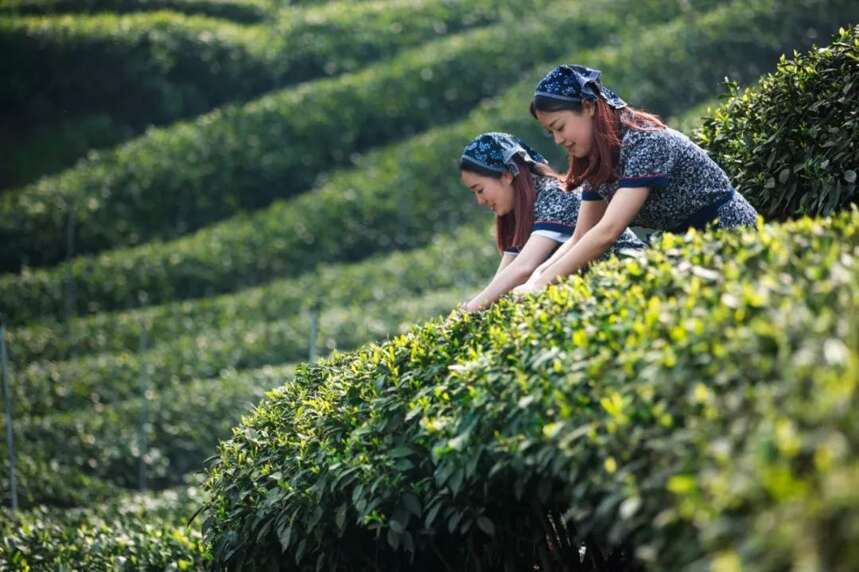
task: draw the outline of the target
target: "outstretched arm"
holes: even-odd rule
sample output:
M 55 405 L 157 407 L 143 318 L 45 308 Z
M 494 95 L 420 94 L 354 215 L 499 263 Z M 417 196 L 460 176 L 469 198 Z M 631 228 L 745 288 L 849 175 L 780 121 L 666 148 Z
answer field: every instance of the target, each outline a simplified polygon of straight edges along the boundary
M 539 235 L 532 235 L 522 249 L 520 253 L 516 256 L 494 276 L 489 285 L 463 307 L 468 311 L 475 311 L 490 305 L 515 287 L 525 282 L 537 266 L 549 256 L 556 247 L 558 243 L 553 239 Z
M 494 276 L 497 276 L 501 272 L 514 260 L 515 260 L 516 256 L 505 252 L 503 253 L 498 267 L 496 271 Z
M 535 280 L 541 274 L 564 256 L 581 238 L 585 233 L 598 223 L 605 214 L 608 202 L 604 201 L 582 201 L 575 229 L 572 237 L 553 253 L 551 257 L 537 267 L 531 277 Z
M 529 292 L 539 290 L 560 278 L 578 271 L 605 252 L 620 236 L 633 220 L 649 195 L 649 187 L 620 188 L 606 208 L 603 217 L 579 239 L 567 252 L 563 254 L 539 275 L 528 281 L 526 285 L 517 289 L 517 292 Z

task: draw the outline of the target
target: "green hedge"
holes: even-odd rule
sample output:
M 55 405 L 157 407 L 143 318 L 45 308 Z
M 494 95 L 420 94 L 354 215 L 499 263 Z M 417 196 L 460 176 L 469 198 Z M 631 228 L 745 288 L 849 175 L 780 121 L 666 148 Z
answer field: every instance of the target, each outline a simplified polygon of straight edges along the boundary
M 268 322 L 226 324 L 191 335 L 186 335 L 155 346 L 142 354 L 129 352 L 88 356 L 63 362 L 35 362 L 16 374 L 11 389 L 15 416 L 38 416 L 121 400 L 141 394 L 141 372 L 146 371 L 148 382 L 154 389 L 163 389 L 198 378 L 212 377 L 229 368 L 242 369 L 307 359 L 311 328 L 309 312 L 302 312 Z M 353 348 L 369 340 L 381 338 L 398 329 L 401 324 L 423 320 L 453 307 L 464 299 L 467 292 L 460 288 L 441 290 L 412 299 L 406 290 L 404 299 L 385 299 L 361 306 L 325 308 L 319 318 L 320 337 L 316 346 L 322 349 Z
M 384 344 L 371 346 L 302 371 L 291 384 L 272 392 L 221 447 L 206 486 L 211 495 L 203 529 L 219 567 L 262 569 L 278 561 L 280 570 L 326 569 L 338 565 L 358 570 L 437 570 L 452 562 L 461 570 L 558 568 L 578 561 L 580 540 L 586 543 L 590 569 L 633 569 L 630 558 L 652 570 L 775 570 L 812 562 L 827 570 L 850 570 L 859 565 L 853 543 L 859 504 L 855 448 L 859 418 L 859 208 L 832 219 L 799 221 L 736 231 L 668 235 L 638 259 L 609 261 L 542 294 L 515 303 L 505 299 L 486 312 L 434 320 Z
M 240 327 L 250 328 L 307 310 L 316 299 L 326 308 L 361 305 L 395 299 L 443 288 L 475 286 L 491 276 L 498 259 L 493 236 L 487 226 L 464 226 L 451 235 L 437 235 L 425 248 L 379 254 L 356 263 L 324 266 L 313 272 L 220 296 L 144 308 L 118 313 L 101 313 L 63 323 L 43 323 L 6 331 L 7 346 L 12 363 L 22 369 L 36 361 L 58 361 L 95 353 L 135 352 L 139 349 L 141 328 L 144 323 L 149 336 L 159 344 L 167 344 L 182 336 L 201 337 L 207 332 Z
M 122 492 L 121 488 L 114 484 L 94 476 L 83 467 L 62 465 L 36 451 L 32 454 L 22 453 L 19 448 L 16 458 L 16 478 L 18 503 L 21 508 L 29 508 L 42 504 L 59 507 L 87 506 L 113 497 Z M 10 475 L 4 422 L 3 433 L 3 458 L 0 462 L 0 506 L 11 507 L 11 494 Z
M 0 138 L 0 154 L 8 159 L 0 166 L 0 193 L 10 192 L 15 188 L 25 185 L 42 176 L 54 174 L 71 165 L 76 160 L 93 150 L 109 147 L 131 138 L 135 133 L 133 128 L 123 123 L 115 121 L 107 114 L 94 113 L 38 127 L 12 138 Z
M 434 233 L 450 229 L 475 216 L 477 209 L 469 209 L 457 176 L 456 158 L 472 135 L 489 129 L 515 132 L 555 157 L 560 155 L 549 140 L 541 138 L 539 125 L 521 111 L 532 93 L 534 83 L 551 64 L 544 65 L 492 103 L 475 111 L 462 123 L 433 130 L 404 143 L 371 153 L 357 161 L 356 168 L 335 173 L 311 194 L 275 204 L 260 213 L 243 214 L 191 236 L 163 244 L 157 243 L 76 260 L 53 269 L 0 278 L 0 308 L 14 323 L 64 315 L 63 284 L 70 275 L 75 285 L 77 310 L 86 313 L 134 306 L 140 291 L 147 292 L 148 300 L 156 303 L 238 289 L 279 276 L 303 272 L 324 261 L 354 259 L 379 250 L 424 245 Z M 774 7 L 769 1 L 735 2 L 702 16 L 682 18 L 651 30 L 645 38 L 635 34 L 619 45 L 569 55 L 603 69 L 607 84 L 624 94 L 642 94 L 650 99 L 628 99 L 666 114 L 685 110 L 687 105 L 709 99 L 720 84 L 725 71 L 744 61 L 742 82 L 756 78 L 783 52 L 807 41 L 806 27 L 822 32 L 833 25 L 834 8 L 849 10 L 852 2 L 828 2 Z M 691 82 L 678 82 L 669 76 L 682 72 Z
M 21 133 L 34 126 L 91 112 L 106 112 L 139 128 L 206 111 L 219 103 L 254 94 L 258 85 L 271 86 L 269 67 L 271 57 L 265 53 L 272 36 L 264 26 L 244 26 L 203 16 L 192 16 L 161 11 L 150 13 L 120 15 L 108 13 L 82 16 L 32 17 L 0 17 L 0 47 L 21 56 L 4 61 L 3 70 L 6 79 L 0 97 L 3 106 L 2 117 Z
M 478 102 L 520 79 L 521 72 L 539 61 L 560 56 L 571 46 L 556 40 L 554 35 L 576 24 L 575 43 L 596 43 L 617 24 L 611 15 L 575 6 L 558 17 L 521 20 L 514 27 L 507 23 L 453 35 L 404 52 L 392 59 L 368 67 L 359 72 L 312 82 L 270 94 L 246 104 L 225 106 L 191 122 L 178 123 L 167 129 L 150 129 L 146 135 L 105 154 L 98 153 L 63 173 L 0 197 L 0 268 L 15 268 L 23 261 L 36 265 L 58 261 L 65 255 L 67 211 L 71 207 L 75 213 L 75 253 L 84 253 L 183 234 L 243 209 L 254 209 L 268 204 L 275 198 L 294 195 L 310 186 L 320 173 L 350 162 L 354 152 L 455 119 Z
M 197 524 L 188 525 L 179 517 L 148 509 L 148 504 L 183 503 L 199 502 L 198 494 L 182 491 L 169 493 L 178 499 L 164 499 L 165 495 L 142 495 L 109 504 L 110 507 L 59 511 L 42 507 L 26 513 L 13 513 L 4 509 L 0 514 L 0 568 L 7 570 L 49 570 L 126 571 L 157 570 L 168 571 L 191 570 L 207 570 L 211 558 Z
M 201 15 L 244 23 L 259 22 L 273 16 L 273 3 L 266 0 L 95 0 L 1 0 L 0 5 L 0 15 L 47 15 L 69 13 L 83 13 L 102 12 L 125 13 L 131 12 L 165 10 L 192 15 Z
M 163 391 L 151 390 L 146 401 L 139 397 L 74 413 L 55 413 L 41 418 L 25 419 L 15 422 L 16 463 L 23 467 L 53 467 L 51 472 L 86 491 L 80 498 L 65 498 L 59 495 L 44 477 L 27 470 L 19 476 L 18 485 L 26 494 L 21 502 L 24 506 L 81 504 L 90 506 L 102 500 L 105 492 L 115 494 L 119 490 L 139 487 L 141 460 L 145 469 L 146 488 L 157 489 L 182 484 L 188 477 L 204 468 L 203 461 L 215 452 L 218 442 L 230 436 L 230 431 L 268 391 L 294 375 L 295 367 L 289 365 L 237 372 L 228 372 L 214 379 L 202 379 Z M 5 438 L 2 445 L 4 494 L 8 490 L 7 453 Z M 145 444 L 140 431 L 145 411 L 146 419 Z
M 148 486 L 160 488 L 178 483 L 189 472 L 202 469 L 202 460 L 213 452 L 219 440 L 227 437 L 243 412 L 240 405 L 250 398 L 256 398 L 293 370 L 287 366 L 224 374 L 218 379 L 205 379 L 218 375 L 218 369 L 249 368 L 262 364 L 307 359 L 307 327 L 293 338 L 278 339 L 258 325 L 233 334 L 239 344 L 227 358 L 215 353 L 223 332 L 210 332 L 195 339 L 197 354 L 183 351 L 185 339 L 165 345 L 141 358 L 125 354 L 100 360 L 98 371 L 88 363 L 80 364 L 75 372 L 67 366 L 66 376 L 16 378 L 14 428 L 19 464 L 41 466 L 52 464 L 60 474 L 77 474 L 122 487 L 136 487 L 141 455 L 145 459 Z M 448 311 L 465 296 L 462 289 L 446 289 L 409 301 L 409 292 L 396 293 L 406 299 L 324 312 L 320 321 L 320 349 L 323 354 L 336 347 L 349 349 L 403 330 L 407 325 Z M 31 503 L 56 501 L 51 489 L 28 471 L 20 480 Z M 148 408 L 147 435 L 149 450 L 144 456 L 138 431 L 144 405 Z M 147 403 L 140 396 L 143 392 L 139 369 L 146 366 L 150 377 Z M 4 465 L 8 454 L 4 440 L 0 447 Z M 60 413 L 64 409 L 84 406 L 88 408 Z M 171 347 L 178 357 L 168 355 Z
M 775 72 L 766 76 L 755 86 L 740 92 L 737 86 L 730 86 L 730 99 L 706 120 L 697 140 L 727 169 L 737 187 L 762 214 L 775 219 L 806 215 L 817 216 L 831 214 L 859 201 L 857 174 L 859 170 L 859 80 L 859 26 L 840 30 L 829 46 L 813 49 L 804 54 L 795 52 L 792 60 L 782 57 Z M 852 20 L 845 20 L 854 24 L 858 18 L 852 13 Z
M 360 3 L 343 2 L 286 10 L 269 25 L 246 27 L 202 17 L 188 17 L 169 12 L 150 14 L 12 18 L 0 18 L 0 48 L 20 57 L 5 59 L 1 70 L 6 80 L 0 93 L 1 118 L 10 128 L 15 140 L 0 140 L 0 146 L 16 151 L 3 171 L 2 186 L 20 185 L 71 164 L 94 148 L 120 143 L 148 127 L 203 113 L 226 102 L 243 101 L 283 85 L 357 69 L 362 65 L 448 33 L 500 21 L 506 21 L 547 4 L 545 0 L 527 2 L 471 0 L 452 3 L 436 0 Z M 79 133 L 77 124 L 87 118 L 111 125 Z M 75 128 L 57 143 L 56 137 Z

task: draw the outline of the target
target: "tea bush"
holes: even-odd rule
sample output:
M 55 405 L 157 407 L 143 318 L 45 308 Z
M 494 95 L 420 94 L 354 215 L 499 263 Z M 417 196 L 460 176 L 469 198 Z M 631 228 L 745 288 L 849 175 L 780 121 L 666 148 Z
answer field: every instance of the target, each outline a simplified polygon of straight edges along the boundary
M 416 2 L 335 3 L 318 7 L 288 10 L 270 25 L 242 26 L 210 18 L 166 12 L 126 14 L 104 13 L 88 16 L 0 18 L 0 47 L 20 55 L 6 64 L 7 85 L 2 100 L 4 118 L 15 123 L 42 124 L 86 112 L 105 113 L 141 129 L 151 124 L 161 124 L 204 112 L 228 101 L 244 100 L 283 85 L 356 69 L 361 65 L 442 35 L 511 18 L 525 11 L 524 3 L 502 2 L 493 11 L 485 0 L 446 3 L 436 0 Z M 526 3 L 529 9 L 541 8 L 541 1 Z
M 29 512 L 10 513 L 6 508 L 0 515 L 0 567 L 12 570 L 49 570 L 126 571 L 155 570 L 173 571 L 184 570 L 206 570 L 211 558 L 198 526 L 190 526 L 180 521 L 143 511 L 130 513 L 114 506 L 109 509 L 55 510 L 40 507 Z
M 17 449 L 16 464 L 16 486 L 18 503 L 21 508 L 30 508 L 41 504 L 60 507 L 86 506 L 101 502 L 122 492 L 120 487 L 97 477 L 78 466 L 61 465 L 51 459 L 47 459 L 36 450 L 31 453 Z M 0 502 L 3 507 L 11 507 L 11 487 L 7 448 L 5 442 L 5 425 L 4 428 L 3 458 L 0 462 Z
M 289 365 L 237 372 L 227 372 L 217 378 L 195 380 L 179 387 L 148 391 L 146 398 L 138 397 L 73 413 L 55 413 L 39 418 L 21 419 L 15 422 L 16 464 L 23 469 L 17 480 L 21 494 L 20 505 L 27 507 L 43 504 L 55 506 L 94 505 L 116 495 L 119 488 L 133 489 L 139 486 L 141 465 L 145 468 L 145 486 L 158 489 L 183 483 L 189 475 L 204 469 L 203 461 L 214 452 L 219 440 L 229 437 L 231 429 L 266 392 L 293 376 L 296 367 Z M 5 438 L 2 446 L 3 470 L 0 481 L 4 495 L 8 492 L 7 451 Z M 79 495 L 58 494 L 56 482 L 80 488 Z M 50 467 L 51 479 L 32 471 L 29 467 Z M 145 415 L 145 433 L 140 433 Z
M 203 526 L 218 568 L 334 569 L 437 570 L 454 561 L 459 569 L 559 569 L 560 563 L 577 566 L 580 541 L 587 542 L 587 570 L 611 564 L 665 570 L 733 569 L 780 570 L 816 561 L 821 569 L 850 570 L 859 565 L 852 532 L 858 509 L 855 448 L 859 394 L 859 260 L 859 208 L 829 219 L 795 221 L 732 232 L 669 234 L 637 260 L 612 260 L 523 301 L 504 300 L 485 313 L 436 319 L 382 345 L 373 345 L 302 371 L 291 384 L 272 392 L 222 446 L 210 470 L 208 516 Z
M 859 168 L 859 112 L 855 103 L 859 98 L 859 26 L 840 30 L 829 46 L 812 49 L 802 55 L 796 51 L 791 59 L 782 56 L 776 71 L 766 76 L 756 85 L 740 92 L 736 85 L 730 85 L 729 99 L 705 121 L 697 141 L 729 172 L 735 185 L 760 212 L 775 220 L 804 215 L 825 216 L 859 202 L 857 191 L 857 172 Z
M 356 306 L 413 296 L 438 289 L 473 287 L 492 275 L 499 258 L 493 235 L 487 225 L 466 225 L 450 235 L 437 235 L 423 248 L 379 254 L 355 263 L 323 266 L 314 271 L 229 294 L 114 313 L 102 313 L 74 319 L 67 323 L 47 321 L 6 331 L 7 346 L 12 362 L 22 368 L 36 361 L 58 361 L 93 353 L 133 352 L 139 350 L 141 329 L 145 326 L 149 338 L 160 344 L 170 343 L 179 337 L 192 335 L 198 339 L 207 333 L 229 328 L 250 327 L 307 311 L 317 299 L 323 308 Z
M 106 153 L 97 153 L 62 173 L 0 196 L 0 268 L 15 269 L 22 263 L 44 265 L 58 261 L 66 254 L 68 211 L 75 212 L 75 253 L 85 253 L 184 234 L 242 210 L 258 208 L 307 189 L 321 173 L 349 163 L 354 153 L 458 118 L 481 100 L 516 82 L 534 63 L 561 56 L 571 45 L 555 41 L 555 34 L 575 24 L 578 31 L 573 40 L 581 45 L 598 42 L 617 24 L 614 16 L 575 4 L 556 18 L 531 18 L 451 35 L 400 53 L 395 58 L 366 67 L 360 71 L 273 92 L 248 103 L 224 106 L 192 121 L 178 122 L 167 128 L 149 129 L 145 135 Z
M 158 345 L 143 353 L 98 354 L 62 362 L 35 362 L 17 374 L 11 390 L 15 415 L 44 415 L 53 411 L 65 411 L 139 395 L 143 371 L 153 388 L 162 389 L 198 378 L 211 377 L 228 368 L 248 368 L 288 362 L 306 358 L 309 346 L 310 318 L 306 311 L 299 314 L 268 322 L 240 323 L 233 327 L 229 324 L 193 335 L 187 335 Z M 381 301 L 353 307 L 334 307 L 323 310 L 319 318 L 321 349 L 351 348 L 397 331 L 401 325 L 422 321 L 456 306 L 467 294 L 461 289 L 444 289 L 417 297 Z
M 539 9 L 546 1 L 514 2 L 415 0 L 360 3 L 342 2 L 285 10 L 265 26 L 235 26 L 207 18 L 189 18 L 170 13 L 57 18 L 0 19 L 0 46 L 21 55 L 5 63 L 6 88 L 0 100 L 5 120 L 14 128 L 15 140 L 0 140 L 0 150 L 8 160 L 0 169 L 0 187 L 17 187 L 67 167 L 91 151 L 119 144 L 150 126 L 209 111 L 214 105 L 245 100 L 273 88 L 356 69 L 365 64 L 442 35 L 520 16 L 523 11 Z
M 477 211 L 465 211 L 462 186 L 457 179 L 456 158 L 472 135 L 487 130 L 509 130 L 539 145 L 552 157 L 559 155 L 550 142 L 540 137 L 539 125 L 521 111 L 533 92 L 534 83 L 551 65 L 546 63 L 493 102 L 475 111 L 464 122 L 433 130 L 408 141 L 369 154 L 357 161 L 356 168 L 335 173 L 311 194 L 275 204 L 259 213 L 244 214 L 180 240 L 151 244 L 78 259 L 51 270 L 34 270 L 19 276 L 0 277 L 0 310 L 17 323 L 64 314 L 64 283 L 73 281 L 78 311 L 86 313 L 134 306 L 139 292 L 146 291 L 148 300 L 156 303 L 236 289 L 276 277 L 306 271 L 322 261 L 353 259 L 384 249 L 420 246 L 434 234 L 460 225 Z M 746 80 L 754 79 L 787 47 L 807 42 L 807 29 L 824 30 L 833 25 L 832 2 L 778 5 L 762 0 L 743 0 L 721 7 L 705 15 L 680 18 L 663 26 L 652 28 L 646 39 L 634 34 L 619 45 L 570 54 L 570 58 L 600 66 L 608 82 L 621 93 L 652 94 L 652 99 L 632 100 L 635 105 L 654 106 L 663 113 L 683 111 L 682 102 L 697 103 L 710 97 L 726 69 L 742 61 Z M 676 82 L 667 76 L 681 71 L 696 81 Z M 663 62 L 668 57 L 675 58 L 669 73 Z M 760 30 L 772 30 L 772 36 Z
M 0 15 L 53 15 L 67 13 L 123 13 L 166 10 L 191 15 L 202 15 L 245 23 L 258 22 L 272 16 L 273 3 L 267 0 L 88 0 L 1 0 L 0 5 Z

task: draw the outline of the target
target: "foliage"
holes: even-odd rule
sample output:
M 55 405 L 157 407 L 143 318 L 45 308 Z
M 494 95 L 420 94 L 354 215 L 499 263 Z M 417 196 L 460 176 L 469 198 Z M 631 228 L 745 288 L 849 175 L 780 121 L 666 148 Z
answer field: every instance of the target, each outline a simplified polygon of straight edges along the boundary
M 398 338 L 303 370 L 292 383 L 271 393 L 220 448 L 207 485 L 211 495 L 204 530 L 213 547 L 216 565 L 227 568 L 331 569 L 437 570 L 454 561 L 463 570 L 488 568 L 575 565 L 578 541 L 588 541 L 588 554 L 619 558 L 633 554 L 639 563 L 658 570 L 707 569 L 784 570 L 801 562 L 818 561 L 822 569 L 849 570 L 858 566 L 851 527 L 857 515 L 855 442 L 859 371 L 859 299 L 855 285 L 859 272 L 859 209 L 834 218 L 765 225 L 746 230 L 666 235 L 639 259 L 610 261 L 520 303 L 508 299 L 479 315 L 455 314 L 423 325 Z
M 198 490 L 194 487 L 155 494 L 130 495 L 111 502 L 107 506 L 63 511 L 41 507 L 28 512 L 12 513 L 5 509 L 0 514 L 0 568 L 14 570 L 43 570 L 132 571 L 149 570 L 172 571 L 205 570 L 211 558 L 198 526 L 187 524 L 188 507 L 200 502 Z
M 356 168 L 332 173 L 313 192 L 253 214 L 243 214 L 183 239 L 118 250 L 95 257 L 83 257 L 49 270 L 36 270 L 0 278 L 0 309 L 14 322 L 63 316 L 69 284 L 73 284 L 78 311 L 86 313 L 134 306 L 144 290 L 148 301 L 157 303 L 237 289 L 276 277 L 305 271 L 323 261 L 357 259 L 375 251 L 423 245 L 436 233 L 458 227 L 477 211 L 465 211 L 461 185 L 457 179 L 456 158 L 473 134 L 486 130 L 509 130 L 556 153 L 550 141 L 539 138 L 539 126 L 523 110 L 545 65 L 458 124 L 432 130 L 403 143 L 369 153 L 357 161 Z M 621 93 L 637 94 L 632 103 L 668 113 L 708 98 L 727 68 L 750 74 L 739 79 L 757 77 L 786 47 L 806 42 L 805 28 L 824 30 L 833 25 L 832 1 L 811 5 L 779 4 L 758 0 L 740 0 L 701 16 L 685 16 L 651 30 L 645 39 L 633 33 L 620 44 L 569 54 L 601 68 L 609 85 Z M 677 83 L 669 75 L 682 73 L 691 80 Z M 669 68 L 663 62 L 669 57 L 673 63 Z
M 22 368 L 37 361 L 59 361 L 96 353 L 133 352 L 139 350 L 141 329 L 145 327 L 148 336 L 158 344 L 169 344 L 183 336 L 193 336 L 198 340 L 208 333 L 220 330 L 244 328 L 247 332 L 253 327 L 307 311 L 317 302 L 323 309 L 360 306 L 407 298 L 434 290 L 475 286 L 492 273 L 498 260 L 498 254 L 489 227 L 480 224 L 465 226 L 448 235 L 437 235 L 424 248 L 378 254 L 356 263 L 326 265 L 295 277 L 272 281 L 258 287 L 244 289 L 234 293 L 141 308 L 123 312 L 96 314 L 75 319 L 67 323 L 44 321 L 30 326 L 11 329 L 6 332 L 7 346 L 12 362 Z
M 228 102 L 244 101 L 270 90 L 303 81 L 353 71 L 370 62 L 395 55 L 399 50 L 470 28 L 509 20 L 547 5 L 546 0 L 524 2 L 477 0 L 450 2 L 439 0 L 397 0 L 382 2 L 332 2 L 321 6 L 284 9 L 264 25 L 244 26 L 211 17 L 187 16 L 171 11 L 131 13 L 112 12 L 58 17 L 0 17 L 0 49 L 19 55 L 3 61 L 4 88 L 0 94 L 1 117 L 15 137 L 0 146 L 12 152 L 11 174 L 2 178 L 0 186 L 19 186 L 70 165 L 91 149 L 120 143 L 152 126 L 203 113 Z M 190 9 L 238 6 L 227 3 L 179 2 Z M 122 5 L 125 9 L 134 9 L 134 1 Z M 152 10 L 157 2 L 143 2 Z M 253 8 L 252 2 L 238 7 Z
M 556 18 L 524 18 L 513 27 L 505 23 L 451 35 L 399 53 L 396 57 L 335 78 L 306 82 L 295 87 L 273 92 L 247 103 L 226 105 L 191 121 L 173 123 L 169 128 L 149 129 L 145 135 L 108 152 L 95 153 L 71 169 L 0 196 L 0 268 L 15 269 L 25 262 L 33 266 L 54 263 L 67 255 L 69 212 L 74 212 L 74 254 L 80 254 L 181 235 L 239 211 L 258 208 L 308 189 L 322 172 L 348 164 L 355 153 L 460 117 L 479 101 L 516 82 L 535 63 L 560 56 L 571 47 L 555 40 L 556 34 L 576 23 L 575 42 L 581 46 L 597 42 L 617 23 L 612 15 L 576 4 Z
M 14 424 L 15 433 L 17 476 L 21 507 L 32 507 L 39 504 L 55 506 L 94 506 L 116 495 L 122 488 L 133 489 L 141 485 L 141 468 L 145 485 L 151 489 L 182 484 L 189 476 L 203 469 L 203 462 L 216 448 L 218 441 L 229 436 L 230 430 L 267 391 L 292 377 L 295 366 L 266 367 L 257 370 L 227 372 L 215 379 L 196 380 L 180 387 L 148 391 L 146 396 L 94 407 L 87 411 L 72 413 L 56 413 L 43 417 L 18 420 Z M 4 493 L 9 490 L 7 450 L 4 441 L 0 449 L 3 470 L 0 479 Z M 34 470 L 41 467 L 43 474 Z
M 776 71 L 762 78 L 757 85 L 741 92 L 736 84 L 729 84 L 729 99 L 705 121 L 697 140 L 729 173 L 735 185 L 763 215 L 775 219 L 806 215 L 825 216 L 858 202 L 857 175 L 859 168 L 859 112 L 855 103 L 859 98 L 859 26 L 840 30 L 829 46 L 812 49 L 803 55 L 795 51 L 792 60 L 782 56 Z
M 167 10 L 190 15 L 202 15 L 245 23 L 258 22 L 271 16 L 272 3 L 266 0 L 95 0 L 1 0 L 0 5 L 0 15 L 53 15 L 67 13 L 124 13 Z
M 62 362 L 37 362 L 29 365 L 16 375 L 11 391 L 14 415 L 38 416 L 126 399 L 142 392 L 144 384 L 156 390 L 172 387 L 194 379 L 212 377 L 229 368 L 243 369 L 300 360 L 307 358 L 311 331 L 309 312 L 301 312 L 294 315 L 266 321 L 222 325 L 155 345 L 143 352 L 125 352 L 87 356 Z M 402 300 L 383 300 L 358 306 L 336 306 L 324 309 L 319 317 L 321 349 L 353 348 L 370 340 L 381 338 L 398 331 L 402 325 L 424 320 L 453 307 L 466 296 L 462 289 L 444 289 L 414 297 L 408 291 Z

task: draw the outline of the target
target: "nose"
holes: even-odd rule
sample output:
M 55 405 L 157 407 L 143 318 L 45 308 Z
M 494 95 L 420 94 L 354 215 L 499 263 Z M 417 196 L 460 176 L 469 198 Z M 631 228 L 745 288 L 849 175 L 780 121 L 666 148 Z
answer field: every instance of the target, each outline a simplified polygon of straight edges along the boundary
M 564 143 L 564 139 L 561 137 L 560 133 L 556 131 L 557 132 L 553 132 L 553 135 L 554 141 L 557 145 L 561 145 Z

